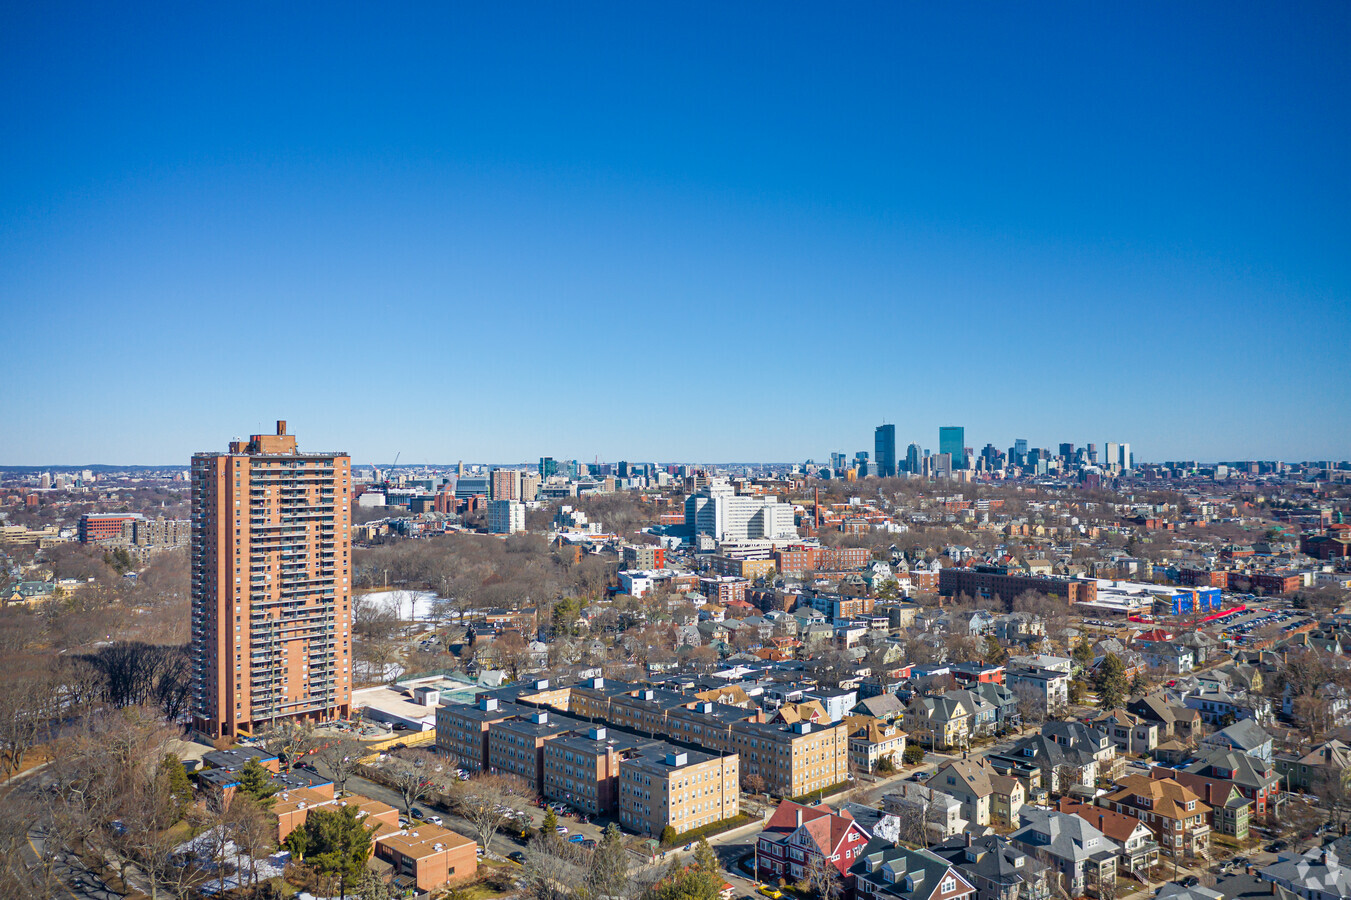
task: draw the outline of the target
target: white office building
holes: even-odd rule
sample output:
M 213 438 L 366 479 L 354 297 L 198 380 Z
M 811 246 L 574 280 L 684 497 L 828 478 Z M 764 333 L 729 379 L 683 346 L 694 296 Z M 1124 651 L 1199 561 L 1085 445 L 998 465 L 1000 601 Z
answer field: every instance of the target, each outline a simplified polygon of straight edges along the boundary
M 718 541 L 781 540 L 793 540 L 799 537 L 794 522 L 794 508 L 788 504 L 779 503 L 775 496 L 757 497 L 737 495 L 731 485 L 724 479 L 714 479 L 711 483 L 689 496 L 685 503 L 685 523 L 697 535 L 708 535 Z

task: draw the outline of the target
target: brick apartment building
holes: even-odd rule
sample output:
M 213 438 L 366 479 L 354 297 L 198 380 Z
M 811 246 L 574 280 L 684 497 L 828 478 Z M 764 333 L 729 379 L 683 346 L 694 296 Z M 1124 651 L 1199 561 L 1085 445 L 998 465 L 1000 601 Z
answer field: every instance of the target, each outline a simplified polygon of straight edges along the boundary
M 339 453 L 301 453 L 282 420 L 275 435 L 252 435 L 248 442 L 232 441 L 227 453 L 195 453 L 191 466 L 191 676 L 193 725 L 213 738 L 247 733 L 282 718 L 327 721 L 350 714 L 350 565 L 351 490 L 350 457 Z
M 1007 566 L 980 565 L 970 568 L 955 567 L 942 570 L 939 574 L 938 593 L 943 596 L 965 595 L 978 599 L 988 600 L 997 598 L 1007 602 L 1028 591 L 1065 598 L 1067 603 L 1090 602 L 1096 599 L 1096 582 L 1092 580 L 1075 580 L 1053 577 L 1010 574 Z
M 392 865 L 396 885 L 405 884 L 415 885 L 419 891 L 430 891 L 474 878 L 477 873 L 477 844 L 474 840 L 439 826 L 423 823 L 405 831 L 383 837 L 375 842 L 374 856 Z
M 735 754 L 722 756 L 661 745 L 648 750 L 638 752 L 619 762 L 619 820 L 626 828 L 640 834 L 659 836 L 669 826 L 679 835 L 696 828 L 738 815 L 740 782 L 739 761 Z

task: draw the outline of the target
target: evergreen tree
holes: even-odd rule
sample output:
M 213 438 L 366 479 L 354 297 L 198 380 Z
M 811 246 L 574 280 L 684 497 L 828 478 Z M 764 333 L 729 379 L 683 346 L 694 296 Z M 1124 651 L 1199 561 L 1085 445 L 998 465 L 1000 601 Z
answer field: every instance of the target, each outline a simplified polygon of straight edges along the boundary
M 1116 708 L 1124 701 L 1130 689 L 1130 682 L 1126 675 L 1125 665 L 1115 653 L 1108 653 L 1099 668 L 1094 680 L 1096 690 L 1098 694 L 1100 706 L 1107 709 Z
M 166 754 L 160 765 L 160 775 L 164 780 L 164 788 L 172 805 L 175 823 L 182 818 L 192 801 L 193 793 L 191 782 L 181 760 L 171 752 Z
M 546 807 L 540 830 L 541 834 L 547 838 L 551 838 L 557 835 L 558 818 L 553 809 Z
M 720 873 L 720 865 L 716 854 L 712 849 L 706 838 L 700 838 L 694 853 L 694 865 L 699 871 L 716 875 Z
M 254 757 L 248 760 L 243 767 L 237 789 L 242 793 L 253 798 L 261 806 L 266 809 L 270 809 L 274 802 L 273 795 L 279 792 L 279 787 L 271 781 L 271 774 L 259 763 L 258 758 Z
M 1007 654 L 1004 648 L 993 635 L 986 636 L 986 647 L 984 656 L 984 660 L 987 665 L 995 666 L 1004 664 L 1007 659 Z
M 341 896 L 345 898 L 347 888 L 359 886 L 372 850 L 372 829 L 363 824 L 358 816 L 356 806 L 350 805 L 336 809 L 315 808 L 309 811 L 304 826 L 291 832 L 284 843 L 285 847 L 321 874 L 338 880 Z
M 1092 643 L 1088 639 L 1084 639 L 1077 644 L 1072 652 L 1072 656 L 1075 662 L 1082 666 L 1086 667 L 1092 663 L 1094 657 Z
M 589 882 L 594 896 L 602 896 L 618 894 L 627 882 L 629 869 L 629 856 L 623 844 L 621 831 L 615 823 L 610 823 L 606 828 L 592 855 Z

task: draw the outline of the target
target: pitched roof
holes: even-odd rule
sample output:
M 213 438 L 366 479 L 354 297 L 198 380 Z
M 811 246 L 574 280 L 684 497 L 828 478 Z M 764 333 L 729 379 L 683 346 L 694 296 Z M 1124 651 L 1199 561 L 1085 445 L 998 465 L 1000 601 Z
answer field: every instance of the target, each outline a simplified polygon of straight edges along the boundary
M 939 766 L 924 784 L 940 791 L 947 790 L 954 786 L 947 781 L 948 777 L 956 778 L 956 786 L 960 786 L 964 791 L 976 796 L 987 796 L 995 792 L 990 776 L 995 774 L 984 761 L 952 760 Z
M 1024 807 L 1020 813 L 1023 826 L 1009 837 L 1014 842 L 1044 850 L 1054 857 L 1078 861 L 1098 857 L 1102 854 L 1115 855 L 1120 852 L 1120 846 L 1087 821 L 1076 815 L 1033 807 Z
M 1058 811 L 1078 816 L 1112 839 L 1124 844 L 1138 828 L 1144 827 L 1143 823 L 1137 818 L 1104 807 L 1082 803 L 1064 796 L 1058 803 Z
M 1197 794 L 1174 779 L 1168 778 L 1153 778 L 1140 774 L 1132 774 L 1122 779 L 1119 783 L 1121 789 L 1106 796 L 1107 801 L 1133 804 L 1133 797 L 1137 795 L 1150 798 L 1151 804 L 1150 811 L 1157 815 L 1173 819 L 1189 817 L 1210 812 L 1211 808 L 1200 800 Z M 1192 809 L 1186 809 L 1189 802 L 1196 804 Z

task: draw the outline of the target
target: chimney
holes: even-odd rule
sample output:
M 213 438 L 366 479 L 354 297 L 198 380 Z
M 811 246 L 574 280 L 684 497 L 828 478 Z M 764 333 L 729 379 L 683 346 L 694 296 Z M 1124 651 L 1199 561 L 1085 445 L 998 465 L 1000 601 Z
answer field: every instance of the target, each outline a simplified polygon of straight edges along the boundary
M 287 425 L 286 420 L 277 420 L 276 426 L 277 430 L 276 432 L 278 436 L 283 436 L 287 434 Z
M 796 810 L 796 824 L 799 828 L 803 823 L 803 811 L 801 807 Z
M 1104 831 L 1105 817 L 1103 814 L 1099 814 L 1099 823 L 1098 828 L 1100 831 Z
M 972 837 L 969 829 L 965 834 L 965 847 L 972 847 Z

